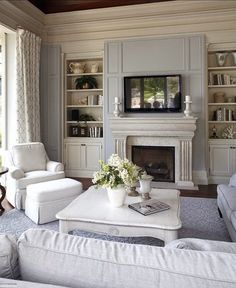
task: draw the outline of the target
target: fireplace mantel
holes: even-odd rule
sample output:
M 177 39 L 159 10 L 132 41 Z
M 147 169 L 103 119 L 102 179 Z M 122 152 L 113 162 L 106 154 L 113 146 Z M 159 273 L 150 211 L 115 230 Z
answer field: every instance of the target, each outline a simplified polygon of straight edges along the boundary
M 140 131 L 142 131 L 142 135 L 149 136 L 164 136 L 175 137 L 180 136 L 193 137 L 196 129 L 196 123 L 197 117 L 181 118 L 150 118 L 144 117 L 140 118 L 134 117 L 136 118 L 120 117 L 110 117 L 110 127 L 112 131 L 113 135 L 119 135 L 119 134 L 128 136 L 135 135 L 140 135 Z
M 178 186 L 194 186 L 192 179 L 192 141 L 196 128 L 197 117 L 187 117 L 189 118 L 181 117 L 163 117 L 159 118 L 145 117 L 110 117 L 110 126 L 115 143 L 115 153 L 116 153 L 123 158 L 131 158 L 130 147 L 135 144 L 159 146 L 174 146 L 176 151 L 175 162 L 176 171 L 175 172 L 175 181 Z

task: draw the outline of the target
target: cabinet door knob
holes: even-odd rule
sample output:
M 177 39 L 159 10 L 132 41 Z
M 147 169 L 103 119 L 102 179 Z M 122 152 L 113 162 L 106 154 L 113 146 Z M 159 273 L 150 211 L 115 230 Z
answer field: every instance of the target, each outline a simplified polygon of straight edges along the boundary
M 81 144 L 81 146 L 86 146 L 86 144 Z

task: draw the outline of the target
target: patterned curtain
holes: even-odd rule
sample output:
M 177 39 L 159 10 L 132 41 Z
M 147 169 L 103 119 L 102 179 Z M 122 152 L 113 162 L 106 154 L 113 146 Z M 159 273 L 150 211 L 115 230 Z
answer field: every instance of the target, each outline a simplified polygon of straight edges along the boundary
M 17 84 L 17 136 L 17 143 L 32 142 L 40 141 L 40 110 L 39 87 L 39 80 L 40 58 L 41 38 L 32 33 L 23 29 L 19 28 L 17 31 L 17 45 L 16 49 L 17 65 L 17 74 L 16 78 Z

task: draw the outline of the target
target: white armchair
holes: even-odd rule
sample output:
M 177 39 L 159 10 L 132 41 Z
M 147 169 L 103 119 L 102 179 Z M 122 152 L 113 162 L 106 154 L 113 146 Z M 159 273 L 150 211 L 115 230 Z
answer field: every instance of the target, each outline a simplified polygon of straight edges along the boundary
M 6 198 L 12 205 L 18 209 L 25 209 L 26 187 L 30 184 L 32 184 L 54 180 L 63 178 L 65 177 L 64 168 L 63 164 L 58 162 L 52 161 L 49 160 L 47 155 L 43 144 L 38 142 L 34 142 L 32 143 L 26 143 L 14 145 L 10 150 L 6 152 L 5 166 L 9 168 L 9 173 L 7 173 L 7 189 Z

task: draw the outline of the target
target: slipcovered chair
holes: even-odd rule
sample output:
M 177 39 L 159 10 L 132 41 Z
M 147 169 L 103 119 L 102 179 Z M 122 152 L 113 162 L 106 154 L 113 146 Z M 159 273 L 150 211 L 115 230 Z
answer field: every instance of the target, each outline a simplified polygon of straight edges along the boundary
M 63 164 L 58 162 L 52 161 L 49 160 L 43 144 L 38 142 L 34 142 L 32 143 L 26 143 L 14 145 L 10 150 L 6 151 L 5 165 L 9 168 L 9 172 L 7 174 L 7 190 L 6 197 L 9 202 L 18 209 L 25 209 L 26 188 L 29 184 L 33 184 L 43 182 L 64 178 L 65 177 L 64 168 Z

